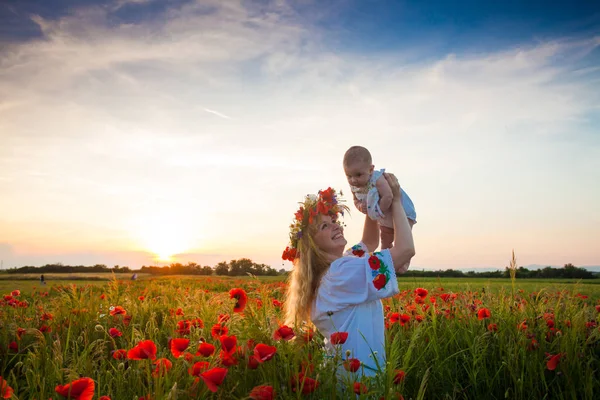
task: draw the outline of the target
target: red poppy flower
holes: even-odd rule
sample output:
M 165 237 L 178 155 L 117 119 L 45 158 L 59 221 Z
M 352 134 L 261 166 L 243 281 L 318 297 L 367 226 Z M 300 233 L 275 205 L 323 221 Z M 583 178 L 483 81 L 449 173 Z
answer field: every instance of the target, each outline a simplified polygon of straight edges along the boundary
M 386 284 L 386 276 L 383 274 L 378 274 L 373 281 L 373 283 L 375 287 L 377 290 L 381 290 Z
M 215 346 L 211 344 L 203 342 L 199 346 L 196 355 L 201 355 L 205 357 L 208 357 L 215 353 Z
M 315 391 L 319 387 L 319 382 L 314 379 L 305 376 L 304 374 L 300 373 L 296 377 L 292 377 L 291 381 L 292 385 L 292 389 L 295 393 L 298 385 L 301 389 L 302 394 L 309 394 Z
M 156 360 L 153 364 L 157 365 L 156 366 L 156 367 L 152 374 L 154 377 L 163 376 L 172 368 L 172 362 L 169 360 L 165 358 L 161 358 Z
M 195 355 L 189 352 L 184 352 L 183 357 L 186 362 L 191 363 L 194 361 Z
M 53 314 L 49 313 L 43 313 L 41 317 L 41 319 L 45 321 L 48 320 L 53 320 Z
M 354 382 L 353 387 L 353 389 L 354 393 L 358 395 L 367 393 L 368 391 L 368 389 L 365 384 L 358 382 Z
M 307 343 L 313 340 L 315 333 L 313 329 L 309 328 L 307 330 L 302 333 L 302 340 L 306 343 Z
M 234 352 L 236 350 L 237 342 L 237 337 L 234 335 L 231 336 L 223 335 L 218 338 L 221 343 L 222 348 L 225 352 L 230 353 Z
M 361 361 L 355 358 L 350 358 L 345 361 L 344 361 L 343 365 L 346 370 L 350 372 L 357 372 L 361 365 Z
M 396 370 L 395 373 L 393 381 L 394 384 L 400 384 L 405 378 L 405 371 L 401 370 Z
M 492 332 L 496 332 L 498 331 L 498 327 L 496 323 L 490 323 L 487 328 L 488 328 L 488 331 Z
M 271 346 L 264 344 L 260 343 L 255 346 L 254 351 L 254 356 L 259 363 L 262 363 L 269 360 L 273 358 L 273 357 L 276 353 L 276 349 L 277 350 L 275 346 Z
M 348 332 L 335 332 L 331 334 L 330 340 L 333 345 L 344 344 L 346 341 L 348 337 Z
M 116 306 L 110 311 L 110 315 L 112 316 L 119 315 L 124 315 L 126 314 L 126 310 L 121 306 Z
M 104 395 L 105 396 L 102 396 L 98 399 L 101 400 L 110 400 L 112 399 L 108 396 Z
M 202 372 L 203 371 L 208 369 L 210 365 L 210 363 L 206 361 L 198 361 L 200 362 L 196 362 L 193 366 L 188 369 L 188 373 L 193 376 L 199 377 Z
M 414 292 L 416 296 L 423 298 L 427 297 L 428 293 L 428 290 L 423 288 L 416 288 Z
M 236 303 L 233 309 L 234 312 L 236 312 L 240 313 L 245 309 L 248 297 L 247 296 L 246 292 L 242 289 L 238 288 L 235 288 L 230 290 L 229 294 L 231 299 L 236 299 Z
M 407 314 L 401 314 L 400 317 L 400 322 L 401 326 L 403 326 L 410 322 L 411 316 Z
M 197 319 L 192 319 L 190 322 L 192 327 L 199 328 L 204 328 L 204 322 L 199 318 L 195 318 Z
M 128 351 L 127 354 L 128 359 L 137 360 L 148 359 L 152 359 L 152 360 L 156 359 L 156 354 L 157 350 L 156 346 L 154 342 L 150 340 L 146 340 L 138 343 L 138 345 Z
M 69 399 L 84 400 L 90 400 L 94 397 L 95 383 L 91 378 L 85 377 L 76 380 L 70 383 L 63 385 L 57 385 L 55 388 L 55 392 L 60 395 L 64 397 Z
M 286 325 L 282 325 L 275 331 L 273 336 L 275 340 L 278 340 L 283 339 L 287 341 L 291 340 L 295 335 L 295 334 L 291 328 Z
M 295 214 L 295 218 L 299 221 L 302 221 L 303 217 L 304 208 L 302 207 L 300 207 Z
M 546 364 L 548 370 L 555 370 L 559 364 L 560 358 L 564 355 L 561 353 L 554 355 L 549 355 L 550 357 Z
M 477 311 L 477 315 L 479 320 L 486 319 L 491 317 L 491 313 L 489 309 L 485 308 L 481 308 Z
M 259 368 L 257 367 L 261 364 L 260 363 L 257 359 L 256 356 L 250 356 L 248 360 L 248 368 L 253 370 Z
M 209 390 L 213 392 L 216 392 L 218 388 L 222 383 L 227 374 L 228 370 L 225 368 L 216 367 L 200 374 L 200 378 L 205 382 Z
M 123 359 L 127 357 L 127 350 L 123 349 L 117 349 L 119 350 L 115 350 L 112 354 L 113 359 L 118 360 Z
M 13 388 L 11 388 L 3 377 L 0 377 L 0 396 L 5 399 L 10 399 L 12 396 L 13 392 Z
M 20 293 L 21 295 L 20 290 L 16 289 L 18 290 L 13 290 L 11 293 L 12 296 L 16 297 L 20 295 Z
M 217 339 L 219 337 L 223 335 L 227 335 L 228 331 L 227 327 L 220 324 L 215 324 L 211 329 L 211 334 L 213 338 L 213 339 Z
M 290 248 L 288 245 L 284 250 L 282 254 L 282 259 L 285 261 L 289 261 L 293 262 L 294 260 L 297 256 L 297 250 L 294 248 Z
M 553 320 L 549 319 L 547 321 L 546 319 L 546 324 L 548 328 L 554 328 L 555 324 Z
M 175 331 L 180 335 L 184 336 L 190 334 L 191 322 L 188 320 L 182 320 L 177 322 Z
M 378 257 L 374 255 L 373 255 L 369 257 L 368 261 L 369 265 L 372 270 L 378 270 L 380 267 L 380 261 Z
M 121 332 L 116 328 L 112 327 L 114 328 L 110 328 L 108 332 L 110 336 L 114 338 L 114 337 L 118 337 L 122 336 L 122 332 Z
M 219 353 L 219 358 L 223 366 L 229 367 L 233 365 L 237 365 L 238 364 L 238 360 L 236 356 L 235 349 L 231 352 L 229 352 L 222 350 Z
M 124 315 L 123 318 L 123 323 L 125 326 L 129 326 L 130 322 L 132 318 L 132 315 Z
M 100 297 L 101 300 L 103 300 L 107 297 L 106 296 L 105 294 L 101 294 Z
M 600 313 L 600 305 L 596 305 L 595 308 L 598 313 Z
M 39 330 L 41 331 L 39 332 L 45 333 L 53 331 L 51 327 L 46 325 L 42 325 Z
M 17 342 L 13 341 L 9 343 L 9 350 L 14 352 L 18 352 L 18 346 Z
M 182 338 L 175 338 L 170 340 L 169 346 L 172 354 L 175 358 L 179 358 L 182 354 L 188 347 L 189 345 L 190 339 Z
M 274 307 L 278 307 L 278 308 L 282 306 L 282 304 L 279 300 L 275 299 L 274 300 L 273 298 L 272 303 Z
M 253 400 L 272 400 L 274 397 L 274 393 L 273 388 L 272 386 L 264 385 L 260 385 L 262 386 L 257 386 L 252 389 L 249 395 L 249 398 Z

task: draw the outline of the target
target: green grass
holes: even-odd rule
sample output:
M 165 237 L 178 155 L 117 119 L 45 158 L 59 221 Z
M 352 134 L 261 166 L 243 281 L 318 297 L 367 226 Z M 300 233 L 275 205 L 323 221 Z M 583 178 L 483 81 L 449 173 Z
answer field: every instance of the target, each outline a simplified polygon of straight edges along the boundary
M 95 399 L 107 394 L 113 399 L 136 399 L 150 393 L 153 399 L 244 399 L 256 385 L 272 385 L 279 399 L 355 398 L 351 385 L 338 382 L 334 371 L 340 366 L 342 353 L 332 359 L 326 358 L 320 349 L 323 338 L 317 335 L 311 343 L 275 341 L 273 335 L 283 318 L 282 309 L 273 303 L 274 299 L 282 301 L 286 289 L 281 278 L 236 278 L 193 276 L 180 276 L 116 281 L 50 281 L 43 287 L 36 281 L 0 281 L 0 295 L 19 289 L 28 307 L 12 307 L 4 301 L 0 308 L 0 374 L 15 391 L 12 399 L 60 399 L 54 388 L 83 376 L 95 381 Z M 451 278 L 441 279 L 422 278 L 412 279 L 399 278 L 400 294 L 383 302 L 386 308 L 388 369 L 374 380 L 362 380 L 369 390 L 361 399 L 395 398 L 397 392 L 407 399 L 528 399 L 532 398 L 573 399 L 592 399 L 600 390 L 600 332 L 594 323 L 598 316 L 595 306 L 600 298 L 600 286 L 594 281 L 542 281 L 516 280 L 514 290 L 510 279 Z M 205 383 L 188 374 L 188 370 L 196 361 L 207 360 L 212 368 L 220 366 L 220 341 L 210 333 L 222 313 L 231 316 L 225 325 L 244 351 L 236 352 L 237 364 L 227 367 L 227 375 L 215 394 L 209 391 Z M 132 348 L 142 340 L 152 340 L 157 346 L 157 358 L 169 359 L 174 367 L 164 376 L 152 376 L 154 366 L 150 360 L 116 360 L 111 357 L 114 350 Z M 190 352 L 195 352 L 198 342 L 204 340 L 215 345 L 218 352 L 207 358 L 175 358 L 169 348 L 169 339 L 184 336 L 191 340 Z M 247 347 L 248 339 L 277 347 L 276 357 L 253 369 L 248 365 L 254 345 Z M 293 379 L 309 363 L 315 368 L 309 375 L 320 383 L 315 393 L 303 395 Z M 233 286 L 243 288 L 248 294 L 248 304 L 243 314 L 231 312 L 234 304 L 228 293 Z M 186 334 L 177 331 L 178 321 L 197 319 L 203 320 L 204 328 L 194 327 Z M 121 305 L 132 319 L 128 322 L 122 315 L 110 316 L 110 308 Z M 404 326 L 393 322 L 393 313 L 406 314 L 409 320 Z M 562 356 L 555 370 L 548 369 L 549 354 Z M 406 371 L 406 378 L 399 384 L 393 384 L 394 370 Z M 490 310 L 491 318 L 479 320 L 476 312 L 484 307 Z M 428 294 L 421 302 L 414 293 L 417 287 L 428 289 Z M 123 336 L 110 337 L 109 328 L 118 328 Z M 18 344 L 18 351 L 8 349 L 11 342 Z M 17 340 L 17 328 L 27 329 Z M 498 330 L 489 330 L 489 324 L 496 324 Z

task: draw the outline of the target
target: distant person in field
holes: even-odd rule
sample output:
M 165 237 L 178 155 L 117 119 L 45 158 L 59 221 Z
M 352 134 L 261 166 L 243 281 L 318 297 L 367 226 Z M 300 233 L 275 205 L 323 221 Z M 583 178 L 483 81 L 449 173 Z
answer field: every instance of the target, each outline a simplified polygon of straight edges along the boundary
M 41 274 L 40 279 L 40 283 L 43 285 L 45 285 L 45 281 L 44 276 L 45 275 Z
M 373 219 L 378 221 L 381 233 L 381 249 L 387 249 L 393 247 L 394 235 L 393 217 L 390 212 L 393 198 L 390 186 L 384 176 L 385 169 L 375 170 L 370 152 L 363 146 L 352 146 L 346 152 L 343 159 L 343 167 L 353 195 L 354 204 L 358 210 Z M 401 187 L 402 202 L 411 230 L 416 221 L 416 212 L 412 200 Z
M 402 192 L 396 176 L 385 173 L 385 177 L 392 194 L 392 200 L 389 212 L 393 219 L 395 245 L 390 249 L 374 252 L 379 244 L 379 229 L 377 221 L 366 216 L 361 242 L 344 252 L 347 241 L 338 218 L 348 207 L 341 204 L 336 192 L 331 188 L 306 197 L 295 215 L 295 220 L 290 226 L 290 243 L 283 253 L 282 259 L 294 262 L 285 303 L 287 325 L 298 330 L 305 323 L 315 327 L 324 335 L 327 352 L 334 355 L 336 346 L 341 346 L 341 355 L 359 360 L 362 364 L 357 372 L 369 376 L 376 374 L 380 365 L 382 369 L 386 366 L 384 315 L 381 299 L 391 297 L 399 292 L 396 275 L 406 272 L 408 263 L 415 253 L 411 229 L 402 204 Z M 336 332 L 347 332 L 347 337 L 342 345 L 345 334 L 331 336 Z M 339 374 L 348 373 L 340 367 Z

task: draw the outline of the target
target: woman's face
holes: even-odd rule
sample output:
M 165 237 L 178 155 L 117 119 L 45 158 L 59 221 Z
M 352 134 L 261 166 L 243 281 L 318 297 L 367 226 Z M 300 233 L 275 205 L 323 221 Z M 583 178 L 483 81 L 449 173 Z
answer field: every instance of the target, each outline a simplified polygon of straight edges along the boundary
M 329 216 L 322 216 L 316 227 L 316 232 L 314 235 L 314 241 L 317 247 L 326 253 L 337 257 L 341 257 L 347 242 L 343 234 L 343 228 L 334 220 Z

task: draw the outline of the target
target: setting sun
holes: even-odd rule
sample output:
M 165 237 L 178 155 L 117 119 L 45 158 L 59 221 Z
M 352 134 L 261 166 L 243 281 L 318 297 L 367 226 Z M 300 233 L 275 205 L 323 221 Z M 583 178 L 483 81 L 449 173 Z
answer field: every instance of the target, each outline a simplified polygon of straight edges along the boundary
M 189 225 L 182 216 L 162 214 L 160 215 L 154 215 L 146 219 L 142 226 L 136 229 L 136 235 L 142 248 L 154 254 L 156 261 L 165 262 L 172 262 L 175 255 L 191 250 L 195 238 L 194 238 Z

